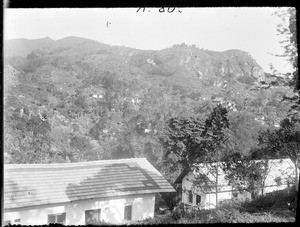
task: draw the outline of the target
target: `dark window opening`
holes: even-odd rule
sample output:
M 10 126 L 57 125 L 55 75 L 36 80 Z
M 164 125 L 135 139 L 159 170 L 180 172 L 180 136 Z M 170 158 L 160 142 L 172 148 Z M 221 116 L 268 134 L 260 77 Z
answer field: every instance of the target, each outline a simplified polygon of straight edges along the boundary
M 65 225 L 66 217 L 66 213 L 61 213 L 59 214 L 49 214 L 48 217 L 48 224 L 53 223 L 55 224 L 56 223 L 60 224 Z
M 189 192 L 189 200 L 188 198 L 189 203 L 193 203 L 193 194 L 191 190 Z
M 197 205 L 201 203 L 201 196 L 200 195 L 196 195 L 196 203 Z
M 176 192 L 177 199 L 180 200 L 182 199 L 182 188 L 181 187 L 177 187 Z
M 238 192 L 233 192 L 232 195 L 235 199 L 236 198 L 238 197 Z
M 124 211 L 124 220 L 128 220 L 128 221 L 132 219 L 132 205 L 126 205 Z
M 85 224 L 87 225 L 89 224 L 93 225 L 100 224 L 101 222 L 101 209 L 97 209 L 93 210 L 86 210 L 85 213 Z

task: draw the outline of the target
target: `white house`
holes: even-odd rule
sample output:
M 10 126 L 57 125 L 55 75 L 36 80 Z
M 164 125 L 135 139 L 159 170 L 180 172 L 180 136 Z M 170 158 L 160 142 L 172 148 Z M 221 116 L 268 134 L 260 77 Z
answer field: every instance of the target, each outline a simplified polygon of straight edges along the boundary
M 236 198 L 236 199 L 243 200 L 251 199 L 251 194 L 246 191 L 240 192 L 234 189 L 225 178 L 225 174 L 219 164 L 217 177 L 211 170 L 211 164 L 200 164 L 198 167 L 199 171 L 187 169 L 184 170 L 174 182 L 174 186 L 177 192 L 177 200 L 189 206 L 197 206 L 201 209 L 210 209 L 215 208 L 217 200 L 219 203 L 225 200 Z M 291 186 L 289 182 L 295 177 L 295 167 L 293 162 L 289 159 L 276 159 L 268 161 L 268 168 L 265 180 L 264 187 L 260 190 L 259 194 L 265 194 L 277 190 L 283 189 L 290 185 Z M 210 182 L 218 182 L 217 185 L 218 191 L 216 194 L 216 187 L 205 187 L 204 183 L 202 187 L 194 184 L 195 180 L 200 174 L 208 178 Z
M 4 165 L 4 224 L 41 225 L 52 223 L 61 223 L 65 225 L 74 225 L 97 224 L 102 222 L 118 224 L 154 217 L 155 193 L 170 192 L 175 192 L 174 188 L 164 178 L 145 158 L 137 158 L 133 159 L 122 159 L 75 163 L 49 164 L 15 164 Z

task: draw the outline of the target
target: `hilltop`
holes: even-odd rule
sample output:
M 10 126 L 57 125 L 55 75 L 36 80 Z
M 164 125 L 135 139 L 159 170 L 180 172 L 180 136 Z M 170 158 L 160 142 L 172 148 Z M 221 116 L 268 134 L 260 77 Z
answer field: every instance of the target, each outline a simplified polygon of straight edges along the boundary
M 41 54 L 47 54 L 53 56 L 64 56 L 72 60 L 73 62 L 79 59 L 100 69 L 108 69 L 117 66 L 120 71 L 135 76 L 142 76 L 153 83 L 160 83 L 162 79 L 184 90 L 197 90 L 212 86 L 225 86 L 229 83 L 240 83 L 244 85 L 250 85 L 257 84 L 265 79 L 265 74 L 262 69 L 248 53 L 240 50 L 231 50 L 220 52 L 200 49 L 193 45 L 180 44 L 158 51 L 142 50 L 124 47 L 107 45 L 96 41 L 84 38 L 71 36 L 55 41 L 49 37 L 41 39 L 30 40 L 26 39 L 17 39 L 5 41 L 4 49 L 6 58 L 15 57 L 25 57 L 33 51 L 39 50 Z
M 294 97 L 294 93 L 286 84 L 284 79 L 280 80 L 273 75 L 266 74 L 249 53 L 241 50 L 229 50 L 220 52 L 198 48 L 194 45 L 180 44 L 160 50 L 145 50 L 109 45 L 85 38 L 71 36 L 57 40 L 47 38 L 31 40 L 27 39 L 6 40 L 4 47 L 5 64 L 4 69 L 5 126 L 6 144 L 6 162 L 17 163 L 78 161 L 128 157 L 145 157 L 157 167 L 162 157 L 161 146 L 157 138 L 163 134 L 166 122 L 171 118 L 177 116 L 205 116 L 219 103 L 228 109 L 231 128 L 238 148 L 246 154 L 251 148 L 256 146 L 256 141 L 259 130 L 269 127 L 275 127 L 287 113 L 289 104 L 283 101 L 283 96 Z

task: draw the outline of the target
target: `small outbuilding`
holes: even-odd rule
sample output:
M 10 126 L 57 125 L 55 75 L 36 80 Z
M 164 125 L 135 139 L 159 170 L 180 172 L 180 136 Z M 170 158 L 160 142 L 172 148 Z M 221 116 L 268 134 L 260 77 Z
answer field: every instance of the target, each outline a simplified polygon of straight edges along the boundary
M 183 171 L 181 173 L 175 181 L 174 186 L 176 189 L 176 198 L 177 202 L 181 202 L 189 207 L 197 207 L 200 209 L 211 209 L 215 208 L 217 203 L 227 200 L 237 199 L 241 201 L 250 200 L 252 195 L 247 191 L 237 191 L 229 182 L 226 178 L 226 174 L 219 165 L 215 165 L 218 163 L 200 163 L 194 171 L 190 168 L 187 168 Z M 283 189 L 292 186 L 292 181 L 295 177 L 296 172 L 300 172 L 295 170 L 295 164 L 289 159 L 274 159 L 272 160 L 268 160 L 268 168 L 264 180 L 264 186 L 259 190 L 258 194 L 264 194 Z M 213 166 L 217 166 L 217 171 L 211 171 Z M 204 181 L 209 182 L 214 187 L 209 187 Z M 201 187 L 198 185 L 204 185 Z M 197 184 L 195 184 L 197 179 Z
M 79 225 L 109 223 L 120 224 L 154 217 L 155 193 L 176 192 L 169 182 L 144 158 L 129 159 L 105 160 L 88 162 L 74 163 L 50 164 L 14 164 L 4 165 L 4 224 L 39 225 L 54 223 L 58 223 L 66 225 Z

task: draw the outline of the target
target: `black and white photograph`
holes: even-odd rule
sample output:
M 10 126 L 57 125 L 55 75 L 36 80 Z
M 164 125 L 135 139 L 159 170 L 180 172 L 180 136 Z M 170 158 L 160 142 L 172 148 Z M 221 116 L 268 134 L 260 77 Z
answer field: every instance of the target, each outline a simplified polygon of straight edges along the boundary
M 300 85 L 298 73 L 297 20 L 295 7 L 250 7 L 161 7 L 95 8 L 4 8 L 3 13 L 3 210 L 2 226 L 17 225 L 44 225 L 57 224 L 74 226 L 81 225 L 148 225 L 171 224 L 256 223 L 296 223 L 300 164 Z

